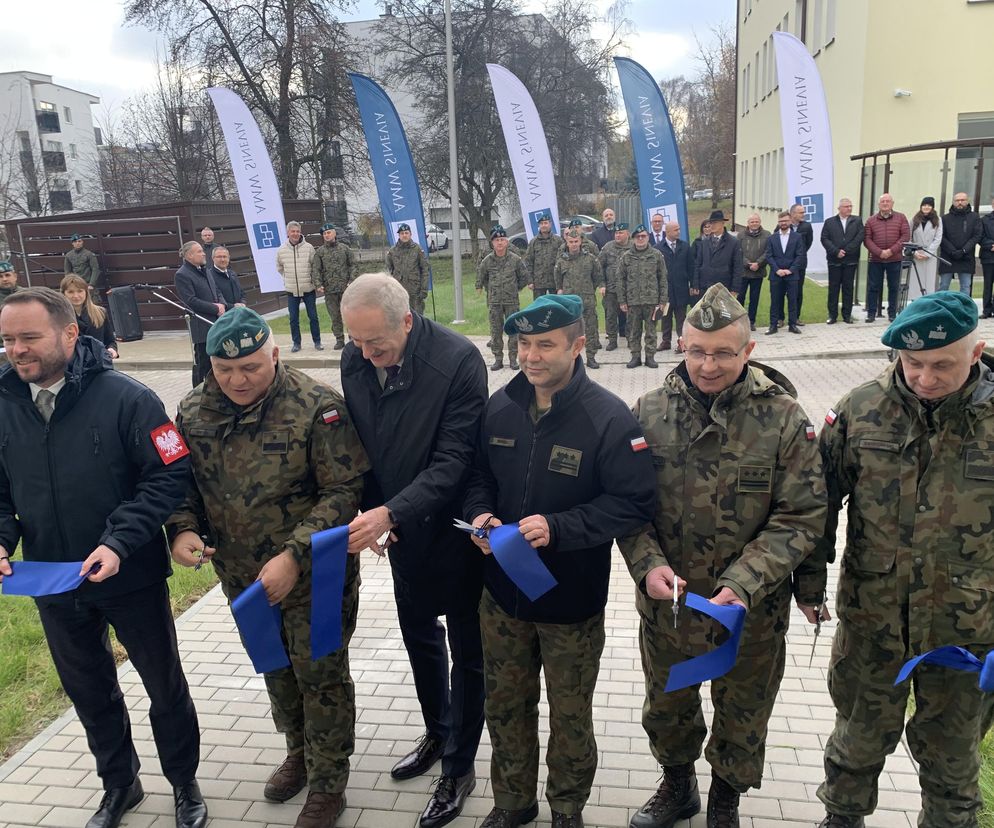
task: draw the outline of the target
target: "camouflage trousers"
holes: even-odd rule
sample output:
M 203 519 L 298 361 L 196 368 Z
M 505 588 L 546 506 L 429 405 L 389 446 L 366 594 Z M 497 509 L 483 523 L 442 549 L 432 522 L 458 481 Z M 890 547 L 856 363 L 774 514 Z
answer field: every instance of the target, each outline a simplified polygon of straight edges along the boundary
M 978 780 L 980 769 L 979 747 L 994 718 L 994 695 L 980 692 L 975 674 L 924 664 L 918 667 L 910 680 L 896 687 L 892 684 L 905 659 L 903 641 L 892 641 L 880 636 L 864 637 L 842 621 L 835 634 L 829 673 L 829 690 L 837 711 L 835 727 L 825 747 L 825 780 L 816 793 L 830 813 L 855 816 L 870 814 L 877 806 L 878 780 L 887 756 L 895 750 L 905 726 L 908 696 L 913 685 L 916 707 L 906 726 L 908 746 L 919 767 L 919 779 L 922 791 L 922 809 L 918 821 L 919 828 L 976 828 L 981 801 Z
M 498 361 L 503 359 L 503 325 L 508 316 L 519 310 L 519 302 L 514 303 L 492 304 L 488 305 L 490 336 L 489 347 Z M 508 353 L 509 361 L 517 362 L 517 335 L 508 335 Z
M 627 319 L 628 343 L 630 351 L 633 356 L 639 356 L 641 352 L 643 333 L 644 328 L 644 352 L 647 357 L 654 357 L 656 349 L 656 324 L 652 317 L 653 312 L 657 309 L 655 305 L 629 305 Z
M 399 280 L 408 292 L 410 306 L 411 310 L 421 315 L 424 315 L 425 301 L 425 297 L 421 292 L 420 287 L 415 287 L 402 280 Z
M 785 666 L 785 624 L 782 631 L 761 639 L 742 640 L 736 662 L 731 671 L 711 683 L 711 698 L 714 709 L 711 733 L 705 752 L 706 759 L 718 775 L 740 793 L 761 785 L 768 725 Z M 643 707 L 642 724 L 649 738 L 652 754 L 663 767 L 695 762 L 700 756 L 708 729 L 704 719 L 699 685 L 668 693 L 663 692 L 671 667 L 689 657 L 676 647 L 664 628 L 670 611 L 662 609 L 659 619 L 650 620 L 640 613 L 640 651 L 646 682 L 646 697 Z
M 486 690 L 485 714 L 492 745 L 491 779 L 496 807 L 515 810 L 529 807 L 537 798 L 539 752 L 538 728 L 541 670 L 545 671 L 546 695 L 550 710 L 547 755 L 548 776 L 546 795 L 552 809 L 567 815 L 581 812 L 589 796 L 597 765 L 597 749 L 593 729 L 593 696 L 605 639 L 603 613 L 577 624 L 550 624 L 526 622 L 507 616 L 484 588 L 480 608 Z
M 596 296 L 593 294 L 581 296 L 583 307 L 583 315 L 585 328 L 586 344 L 585 350 L 587 359 L 594 358 L 598 350 L 602 347 L 599 338 L 599 327 Z
M 331 322 L 333 332 L 337 341 L 343 341 L 344 337 L 344 326 L 341 311 L 341 304 L 342 292 L 331 292 L 326 290 L 324 297 L 326 306 Z
M 605 330 L 608 344 L 617 344 L 619 329 L 619 322 L 618 318 L 619 308 L 619 304 L 617 294 L 608 290 L 602 298 L 602 302 L 605 318 Z
M 348 555 L 342 609 L 342 648 L 316 661 L 311 660 L 310 633 L 310 580 L 304 576 L 281 606 L 283 642 L 291 663 L 290 667 L 268 673 L 264 676 L 276 729 L 284 734 L 289 755 L 304 754 L 309 788 L 315 792 L 340 793 L 345 791 L 349 776 L 349 759 L 355 748 L 355 692 L 349 668 L 348 646 L 356 625 L 360 579 L 358 556 Z M 234 584 L 226 579 L 221 583 L 229 603 L 252 582 Z M 292 600 L 299 594 L 307 596 L 307 600 Z

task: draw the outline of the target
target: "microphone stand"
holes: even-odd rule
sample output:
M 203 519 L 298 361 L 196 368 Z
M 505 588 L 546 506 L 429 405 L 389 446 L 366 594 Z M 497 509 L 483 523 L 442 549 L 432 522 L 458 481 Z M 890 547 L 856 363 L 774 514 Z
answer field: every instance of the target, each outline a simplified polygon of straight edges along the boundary
M 196 362 L 196 354 L 192 338 L 191 320 L 195 318 L 205 323 L 209 326 L 213 326 L 214 322 L 196 313 L 185 306 L 173 300 L 159 292 L 161 286 L 146 284 L 135 284 L 134 288 L 147 290 L 155 297 L 173 306 L 182 311 L 190 338 L 192 359 Z
M 922 246 L 918 246 L 915 250 L 910 251 L 910 253 L 907 257 L 913 267 L 918 285 L 922 295 L 926 295 L 929 291 L 926 291 L 921 279 L 917 264 L 917 259 L 915 254 L 920 251 L 935 259 L 939 262 L 951 266 L 950 262 L 933 253 Z

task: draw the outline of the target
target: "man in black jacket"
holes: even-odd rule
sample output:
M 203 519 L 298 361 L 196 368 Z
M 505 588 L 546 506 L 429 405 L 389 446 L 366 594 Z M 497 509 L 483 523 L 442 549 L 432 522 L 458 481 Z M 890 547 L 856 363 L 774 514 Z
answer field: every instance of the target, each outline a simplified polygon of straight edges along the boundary
M 539 672 L 544 668 L 550 711 L 551 736 L 547 749 L 548 781 L 546 791 L 555 828 L 583 828 L 581 812 L 589 796 L 598 760 L 592 720 L 593 694 L 604 644 L 604 608 L 607 600 L 613 539 L 652 519 L 655 509 L 652 458 L 640 428 L 627 405 L 585 375 L 582 301 L 575 295 L 549 295 L 507 318 L 506 329 L 518 333 L 521 373 L 490 399 L 485 413 L 474 470 L 463 509 L 475 527 L 517 522 L 519 531 L 558 583 L 532 602 L 491 555 L 487 538 L 472 538 L 486 554 L 484 569 L 485 590 L 480 605 L 487 693 L 486 715 L 493 751 L 491 766 L 494 806 L 481 828 L 514 828 L 537 816 Z
M 980 259 L 983 271 L 983 291 L 982 295 L 983 311 L 983 318 L 991 318 L 994 314 L 994 265 L 994 199 L 992 199 L 992 211 L 983 216 L 981 222 Z
M 813 244 L 814 237 L 812 224 L 806 220 L 806 211 L 803 204 L 793 204 L 790 209 L 791 224 L 794 232 L 798 234 L 803 244 L 805 259 L 804 263 L 800 270 L 797 286 L 797 324 L 802 327 L 804 323 L 800 321 L 800 317 L 803 304 L 803 293 L 806 275 L 807 254 Z M 782 309 L 779 317 L 783 318 Z
M 484 687 L 478 607 L 482 586 L 482 564 L 465 534 L 453 528 L 453 519 L 461 516 L 460 505 L 473 458 L 481 415 L 488 395 L 486 369 L 481 353 L 465 338 L 410 310 L 407 289 L 386 273 L 360 275 L 342 294 L 342 313 L 352 339 L 342 352 L 341 374 L 346 403 L 373 468 L 366 476 L 360 516 L 350 523 L 350 551 L 389 549 L 399 625 L 412 667 L 414 682 L 428 735 L 392 768 L 391 777 L 400 780 L 423 774 L 441 757 L 442 776 L 420 820 L 423 828 L 445 825 L 457 816 L 475 784 L 474 761 L 482 732 Z M 451 682 L 445 629 L 452 657 Z M 437 619 L 446 616 L 444 629 Z
M 666 263 L 669 306 L 661 321 L 661 341 L 656 351 L 670 350 L 672 340 L 672 331 L 675 326 L 677 339 L 676 352 L 681 353 L 679 342 L 688 307 L 691 303 L 690 289 L 694 282 L 694 271 L 695 265 L 693 252 L 689 244 L 680 237 L 681 228 L 678 222 L 672 221 L 665 225 L 665 238 L 656 247 L 663 255 Z
M 610 208 L 606 208 L 602 213 L 602 224 L 593 230 L 590 237 L 593 242 L 599 251 L 609 242 L 614 240 L 615 236 L 615 212 Z
M 247 304 L 240 284 L 238 275 L 230 265 L 230 253 L 227 247 L 220 245 L 215 245 L 212 252 L 211 263 L 208 268 L 211 277 L 220 295 L 226 311 L 236 307 L 243 307 Z
M 211 324 L 225 312 L 224 300 L 207 265 L 206 254 L 199 242 L 186 242 L 180 249 L 181 265 L 175 274 L 175 290 L 182 302 L 194 315 L 189 318 L 190 332 L 193 344 L 194 360 L 192 371 L 192 384 L 195 388 L 202 383 L 210 370 L 210 361 L 206 351 L 207 333 Z
M 166 579 L 171 572 L 162 524 L 182 499 L 189 479 L 189 452 L 152 390 L 113 369 L 102 344 L 90 338 L 79 340 L 74 309 L 63 295 L 46 288 L 28 288 L 9 297 L 0 313 L 4 344 L 10 362 L 0 369 L 0 575 L 16 583 L 18 563 L 8 560 L 21 541 L 25 560 L 79 562 L 86 579 L 73 591 L 35 599 L 55 667 L 85 730 L 106 793 L 87 828 L 114 828 L 143 797 L 138 758 L 108 636 L 110 624 L 140 675 L 151 702 L 149 718 L 162 770 L 174 789 L 177 827 L 204 828 L 208 816 L 196 780 L 200 744 L 197 715 L 180 662 Z
M 703 294 L 712 284 L 723 283 L 733 294 L 738 292 L 743 266 L 743 259 L 740 243 L 736 237 L 725 231 L 725 217 L 722 211 L 716 210 L 711 213 L 709 221 L 712 233 L 697 246 L 697 252 L 694 288 Z
M 972 290 L 972 281 L 976 266 L 975 254 L 977 245 L 981 238 L 982 228 L 979 217 L 973 210 L 966 193 L 962 192 L 954 194 L 953 204 L 949 210 L 942 218 L 942 237 L 940 249 L 941 258 L 938 267 L 940 290 L 948 290 L 954 277 L 958 279 L 961 292 L 971 296 Z
M 825 250 L 828 270 L 828 324 L 836 324 L 839 310 L 838 305 L 840 288 L 842 297 L 842 318 L 844 323 L 852 324 L 851 314 L 854 298 L 854 282 L 865 232 L 861 217 L 852 215 L 852 201 L 847 198 L 841 198 L 838 205 L 838 214 L 829 218 L 824 222 L 821 234 L 821 243 Z

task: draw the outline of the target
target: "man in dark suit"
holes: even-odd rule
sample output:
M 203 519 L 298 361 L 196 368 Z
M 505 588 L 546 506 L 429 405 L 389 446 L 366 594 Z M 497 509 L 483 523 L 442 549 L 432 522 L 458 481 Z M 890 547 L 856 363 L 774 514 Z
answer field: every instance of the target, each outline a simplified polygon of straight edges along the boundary
M 210 361 L 206 349 L 207 334 L 211 324 L 225 312 L 224 300 L 206 264 L 206 256 L 200 242 L 187 242 L 180 249 L 182 263 L 175 275 L 175 290 L 180 299 L 193 315 L 189 317 L 190 330 L 194 352 L 194 363 L 192 371 L 192 382 L 194 388 L 201 384 L 210 370 Z
M 721 210 L 714 210 L 710 217 L 711 235 L 697 246 L 696 272 L 694 286 L 702 294 L 713 284 L 722 283 L 734 294 L 738 292 L 743 266 L 742 250 L 738 239 L 725 231 L 725 217 Z
M 852 215 L 852 201 L 844 197 L 839 202 L 837 215 L 827 219 L 823 225 L 821 236 L 821 243 L 825 250 L 828 268 L 828 324 L 835 324 L 837 320 L 839 293 L 841 287 L 842 301 L 842 320 L 848 324 L 852 323 L 851 315 L 854 297 L 854 281 L 865 231 L 861 217 Z
M 768 240 L 766 258 L 770 267 L 771 297 L 770 326 L 766 334 L 776 334 L 782 321 L 784 297 L 786 297 L 788 309 L 788 328 L 791 333 L 800 334 L 797 319 L 799 313 L 797 287 L 806 264 L 806 254 L 803 242 L 799 234 L 792 228 L 791 213 L 784 210 L 778 217 L 778 232 L 773 233 Z
M 806 270 L 807 254 L 813 243 L 813 226 L 805 219 L 806 213 L 804 206 L 800 204 L 794 204 L 790 209 L 790 214 L 792 227 L 802 240 L 805 257 L 805 262 L 800 272 L 797 290 L 798 297 L 797 306 L 798 326 L 805 324 L 799 320 L 803 303 L 803 293 L 806 276 Z M 782 320 L 782 307 L 780 316 Z
M 238 306 L 245 306 L 246 304 L 243 292 L 240 286 L 238 275 L 230 266 L 230 254 L 229 249 L 221 245 L 215 245 L 212 252 L 212 261 L 209 267 L 210 274 L 221 296 L 226 311 Z
M 602 214 L 602 224 L 591 233 L 590 238 L 600 251 L 607 243 L 614 240 L 615 230 L 615 212 L 610 208 L 605 208 Z
M 656 247 L 662 254 L 666 263 L 669 308 L 662 318 L 662 339 L 656 351 L 665 351 L 671 347 L 672 337 L 672 328 L 675 322 L 677 345 L 675 349 L 678 353 L 682 352 L 679 343 L 688 306 L 691 304 L 690 288 L 693 282 L 695 265 L 692 250 L 689 244 L 679 237 L 681 229 L 678 222 L 672 221 L 665 225 L 665 238 Z

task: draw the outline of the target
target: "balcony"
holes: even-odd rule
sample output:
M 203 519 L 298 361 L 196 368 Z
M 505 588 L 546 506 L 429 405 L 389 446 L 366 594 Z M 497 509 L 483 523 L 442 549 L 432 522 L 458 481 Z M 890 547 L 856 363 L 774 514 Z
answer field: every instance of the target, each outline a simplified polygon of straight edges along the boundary
M 42 151 L 42 157 L 43 165 L 46 173 L 67 172 L 65 152 L 60 151 Z
M 53 111 L 36 111 L 36 118 L 39 132 L 44 134 L 55 133 L 61 133 L 60 121 L 58 113 Z

